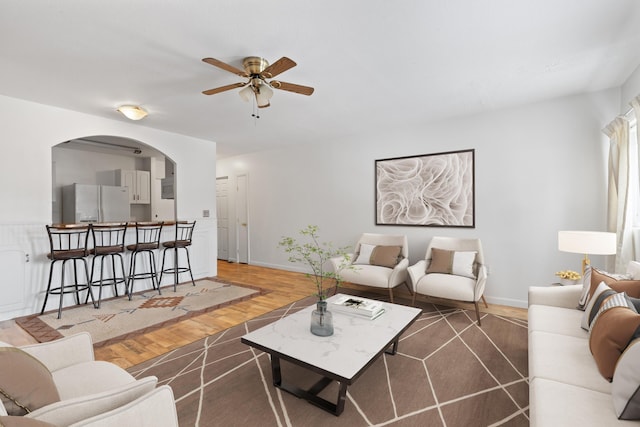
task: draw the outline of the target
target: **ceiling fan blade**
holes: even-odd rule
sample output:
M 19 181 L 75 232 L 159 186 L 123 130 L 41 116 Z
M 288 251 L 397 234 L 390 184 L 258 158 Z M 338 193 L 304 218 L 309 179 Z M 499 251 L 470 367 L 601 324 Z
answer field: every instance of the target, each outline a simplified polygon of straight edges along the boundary
M 271 81 L 270 84 L 273 88 L 297 93 L 309 96 L 314 92 L 314 88 L 285 82 L 277 81 Z
M 223 62 L 213 58 L 203 58 L 202 61 L 237 75 L 243 77 L 248 77 L 248 74 L 244 71 Z
M 261 72 L 260 75 L 265 78 L 269 79 L 274 77 L 291 68 L 295 67 L 297 64 L 292 60 L 286 57 L 282 57 L 274 63 L 270 65 Z
M 240 88 L 245 86 L 249 83 L 247 82 L 243 83 L 236 83 L 216 88 L 203 91 L 202 93 L 206 95 L 211 95 L 237 88 Z

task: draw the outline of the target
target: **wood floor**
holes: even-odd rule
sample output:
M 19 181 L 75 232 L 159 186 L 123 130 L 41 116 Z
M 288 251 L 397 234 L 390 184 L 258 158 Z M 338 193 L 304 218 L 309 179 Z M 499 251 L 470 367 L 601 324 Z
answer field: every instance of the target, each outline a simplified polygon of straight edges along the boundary
M 264 295 L 207 313 L 137 337 L 95 349 L 96 359 L 110 361 L 124 368 L 132 366 L 187 344 L 281 307 L 310 295 L 313 290 L 308 278 L 304 274 L 249 265 L 218 261 L 218 279 L 236 283 L 257 286 L 270 291 Z M 12 321 L 0 322 L 0 340 L 15 345 L 22 345 L 37 342 Z M 491 305 L 486 309 L 481 303 L 481 311 L 523 319 L 527 318 L 527 310 L 512 307 Z M 411 297 L 407 289 L 403 287 L 396 290 L 394 294 L 399 297 Z M 461 303 L 455 305 L 473 310 L 473 305 Z M 346 284 L 348 288 L 365 289 L 357 285 Z M 387 291 L 381 290 L 382 295 L 387 296 Z M 450 301 L 445 305 L 452 305 Z

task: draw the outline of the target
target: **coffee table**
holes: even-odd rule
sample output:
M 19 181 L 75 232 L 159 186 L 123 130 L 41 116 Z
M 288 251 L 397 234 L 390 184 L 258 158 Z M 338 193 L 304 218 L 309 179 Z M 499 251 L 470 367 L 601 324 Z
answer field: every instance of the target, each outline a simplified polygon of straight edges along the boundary
M 310 323 L 311 313 L 315 306 L 310 306 L 245 335 L 241 338 L 241 342 L 269 354 L 271 359 L 272 378 L 274 386 L 286 391 L 338 416 L 343 412 L 346 398 L 347 387 L 353 383 L 384 351 L 391 355 L 396 353 L 400 336 L 421 315 L 422 309 L 384 302 L 385 313 L 375 319 L 371 320 L 354 315 L 333 312 L 334 335 L 327 337 L 314 336 L 310 331 Z M 306 391 L 283 380 L 280 365 L 281 359 L 320 374 L 322 378 Z M 335 380 L 340 384 L 336 403 L 320 398 L 319 393 Z M 343 295 L 337 294 L 327 300 L 329 302 Z

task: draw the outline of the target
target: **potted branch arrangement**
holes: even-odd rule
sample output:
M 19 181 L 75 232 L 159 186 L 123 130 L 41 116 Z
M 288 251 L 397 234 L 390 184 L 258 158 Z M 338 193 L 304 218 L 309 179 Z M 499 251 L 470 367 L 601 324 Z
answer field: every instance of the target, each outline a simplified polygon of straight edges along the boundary
M 298 233 L 304 237 L 305 242 L 299 242 L 295 237 L 283 237 L 278 244 L 288 255 L 288 262 L 306 264 L 312 271 L 305 275 L 312 280 L 315 286 L 315 295 L 318 299 L 315 309 L 312 313 L 311 325 L 310 329 L 313 334 L 321 336 L 329 336 L 333 334 L 332 312 L 327 311 L 327 304 L 326 299 L 333 286 L 338 287 L 341 282 L 340 272 L 345 268 L 352 268 L 348 252 L 348 247 L 336 248 L 330 243 L 319 241 L 318 231 L 319 227 L 315 225 L 309 225 Z M 329 260 L 335 257 L 345 257 L 336 272 L 326 266 Z

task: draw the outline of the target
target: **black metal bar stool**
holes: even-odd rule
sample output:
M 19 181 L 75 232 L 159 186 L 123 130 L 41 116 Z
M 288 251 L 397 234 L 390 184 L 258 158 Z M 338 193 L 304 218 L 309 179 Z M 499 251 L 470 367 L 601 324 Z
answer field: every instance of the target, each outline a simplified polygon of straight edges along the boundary
M 130 301 L 132 297 L 134 281 L 141 279 L 151 279 L 153 288 L 158 290 L 159 294 L 161 294 L 158 278 L 154 251 L 160 248 L 160 237 L 163 225 L 163 222 L 135 222 L 136 234 L 136 244 L 127 245 L 127 249 L 131 252 L 131 258 L 128 279 L 128 295 Z M 142 272 L 136 272 L 136 267 L 138 256 L 146 254 L 148 262 L 148 271 Z
M 195 283 L 191 269 L 189 253 L 188 247 L 191 245 L 193 232 L 196 222 L 178 221 L 175 225 L 175 240 L 164 242 L 162 244 L 164 248 L 163 251 L 162 264 L 160 274 L 160 283 L 161 283 L 163 273 L 172 274 L 174 275 L 174 291 L 176 291 L 179 273 L 189 272 L 193 286 L 195 286 Z M 167 268 L 165 270 L 165 257 L 167 250 L 174 250 L 174 262 L 173 267 Z M 180 267 L 178 255 L 180 249 L 184 249 L 186 254 L 187 263 L 187 267 Z
M 85 303 L 90 299 L 95 308 L 95 303 L 90 284 L 90 278 L 86 258 L 88 254 L 87 246 L 89 234 L 89 225 L 70 225 L 66 226 L 46 225 L 50 246 L 50 251 L 46 256 L 51 260 L 48 283 L 42 308 L 40 314 L 44 314 L 49 294 L 60 295 L 57 319 L 60 319 L 63 305 L 64 295 L 71 293 L 75 294 L 77 304 L 80 305 L 80 292 L 87 290 L 88 294 Z M 61 268 L 61 277 L 60 286 L 51 288 L 55 264 L 59 261 L 62 261 Z M 65 269 L 67 261 L 72 261 L 74 280 L 73 284 L 65 285 Z M 81 261 L 84 267 L 86 282 L 82 283 L 78 283 L 78 276 L 77 263 Z
M 127 276 L 122 255 L 125 251 L 125 236 L 128 223 L 92 224 L 90 229 L 93 240 L 93 248 L 88 252 L 93 256 L 91 268 L 90 281 L 90 286 L 99 286 L 99 293 L 97 303 L 97 308 L 100 308 L 101 299 L 103 286 L 113 286 L 115 296 L 118 296 L 117 284 L 124 283 L 124 294 L 127 294 Z M 94 280 L 94 276 L 96 272 L 96 262 L 99 258 L 100 264 L 100 275 L 99 280 Z M 119 260 L 120 276 L 116 272 L 116 258 Z M 108 266 L 112 267 L 110 276 L 104 277 L 109 273 Z

